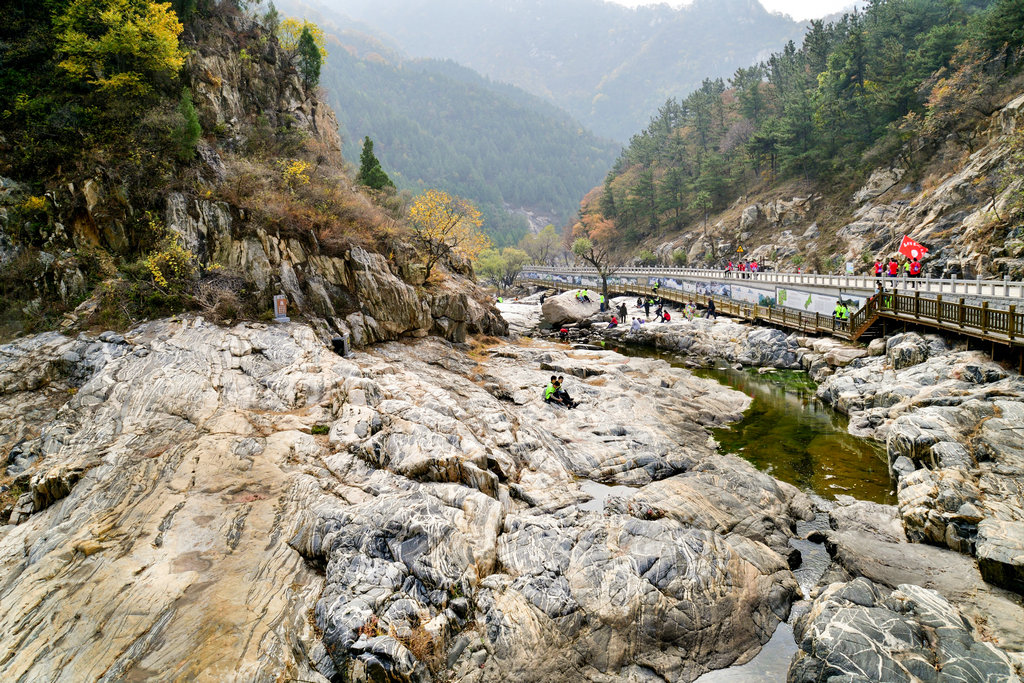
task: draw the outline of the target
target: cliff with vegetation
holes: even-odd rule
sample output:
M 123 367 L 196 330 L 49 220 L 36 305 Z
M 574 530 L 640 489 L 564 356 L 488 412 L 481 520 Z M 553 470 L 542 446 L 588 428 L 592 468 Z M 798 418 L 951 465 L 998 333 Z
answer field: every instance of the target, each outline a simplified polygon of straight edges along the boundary
M 640 262 L 696 265 L 723 264 L 727 259 L 755 258 L 771 267 L 829 272 L 844 270 L 848 262 L 860 273 L 874 260 L 894 253 L 905 233 L 929 247 L 928 275 L 1019 276 L 1022 272 L 1020 233 L 1021 141 L 1019 118 L 1024 17 L 1017 2 L 964 2 L 887 0 L 833 23 L 813 22 L 801 46 L 791 44 L 762 63 L 739 70 L 727 81 L 710 79 L 684 100 L 669 99 L 646 129 L 635 136 L 602 185 L 587 196 L 577 234 L 593 234 L 632 249 Z
M 345 173 L 335 115 L 318 97 L 319 50 L 303 53 L 302 23 L 283 24 L 275 11 L 243 10 L 232 3 L 183 2 L 173 7 L 140 0 L 74 0 L 14 8 L 3 28 L 4 66 L 1 109 L 6 123 L 0 143 L 0 284 L 8 305 L 2 315 L 8 334 L 52 328 L 127 327 L 141 320 L 186 311 L 198 311 L 216 322 L 267 317 L 274 294 L 287 294 L 294 312 L 309 319 L 324 337 L 347 333 L 357 344 L 434 333 L 461 341 L 469 331 L 504 331 L 501 320 L 481 302 L 463 276 L 472 274 L 467 261 L 447 259 L 429 283 L 410 239 L 400 198 L 385 194 L 368 197 Z

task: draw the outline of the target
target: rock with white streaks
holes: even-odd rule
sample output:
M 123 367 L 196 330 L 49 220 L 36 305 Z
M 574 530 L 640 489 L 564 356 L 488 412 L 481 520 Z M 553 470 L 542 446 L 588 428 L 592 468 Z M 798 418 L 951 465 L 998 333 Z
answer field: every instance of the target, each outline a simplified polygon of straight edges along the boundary
M 1000 683 L 1019 681 L 1010 658 L 996 647 L 982 641 L 961 614 L 936 592 L 918 586 L 903 584 L 891 591 L 861 578 L 848 583 L 831 585 L 815 600 L 810 610 L 796 621 L 794 631 L 800 649 L 795 656 L 788 675 L 789 683 L 814 683 L 825 680 L 906 682 L 925 680 Z

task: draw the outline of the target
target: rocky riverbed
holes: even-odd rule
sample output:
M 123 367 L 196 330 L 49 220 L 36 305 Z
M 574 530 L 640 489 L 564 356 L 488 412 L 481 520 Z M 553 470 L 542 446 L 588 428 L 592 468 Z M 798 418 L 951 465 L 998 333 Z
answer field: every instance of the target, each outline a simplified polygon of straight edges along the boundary
M 1024 615 L 1021 604 L 1024 539 L 1020 517 L 1024 504 L 1019 435 L 1024 426 L 1022 379 L 980 353 L 968 351 L 934 335 L 903 334 L 877 340 L 866 348 L 826 338 L 810 338 L 728 320 L 682 319 L 676 312 L 671 323 L 647 322 L 638 329 L 606 327 L 609 315 L 599 313 L 596 306 L 577 305 L 571 293 L 550 299 L 543 312 L 535 308 L 534 325 L 554 315 L 577 341 L 609 340 L 643 345 L 685 354 L 693 366 L 701 366 L 716 358 L 743 365 L 770 368 L 802 368 L 821 383 L 817 393 L 824 402 L 850 416 L 850 433 L 885 443 L 899 505 L 874 507 L 874 522 L 868 522 L 860 503 L 846 500 L 833 513 L 828 545 L 835 564 L 826 581 L 868 578 L 897 593 L 902 583 L 932 588 L 964 612 L 983 633 L 1010 652 L 1010 659 L 1019 663 L 1024 644 L 1017 634 Z M 841 670 L 818 664 L 794 665 L 790 680 L 803 680 L 800 666 L 837 675 Z M 642 313 L 631 299 L 613 299 L 612 307 L 626 302 L 630 316 Z M 942 547 L 977 557 L 977 561 L 950 552 Z M 841 672 L 855 675 L 862 662 Z M 841 512 L 847 505 L 859 513 L 850 516 Z M 978 673 L 962 680 L 989 680 Z M 941 656 L 931 663 L 941 670 Z
M 383 345 L 346 359 L 334 355 L 304 325 L 215 327 L 193 318 L 149 323 L 125 335 L 30 337 L 0 349 L 0 404 L 11 494 L 24 491 L 6 510 L 12 523 L 0 529 L 0 614 L 3 678 L 268 680 L 280 676 L 314 680 L 387 674 L 399 680 L 426 680 L 438 672 L 462 680 L 658 677 L 678 681 L 752 657 L 787 615 L 799 592 L 792 573 L 792 521 L 810 515 L 808 497 L 730 455 L 718 454 L 705 429 L 739 417 L 747 397 L 658 361 L 532 345 L 459 348 L 435 339 Z M 572 411 L 542 403 L 541 388 L 553 372 L 565 374 L 580 406 Z M 583 483 L 590 480 L 629 487 L 595 511 Z
M 345 359 L 334 354 L 304 325 L 218 327 L 190 318 L 147 323 L 124 335 L 34 336 L 0 348 L 0 445 L 7 457 L 7 525 L 0 528 L 0 672 L 5 680 L 275 680 L 582 680 L 691 681 L 708 670 L 750 660 L 791 612 L 809 609 L 793 572 L 802 559 L 793 545 L 798 521 L 813 518 L 816 505 L 806 494 L 717 449 L 707 430 L 740 418 L 748 397 L 660 361 L 541 342 L 482 340 L 469 347 L 432 338 L 383 344 Z M 1024 619 L 1018 602 L 978 580 L 976 590 L 943 595 L 950 614 L 967 616 L 955 640 L 978 670 L 1010 671 L 1013 625 Z M 834 506 L 836 555 L 877 538 L 878 530 L 852 526 L 841 512 L 850 501 Z M 886 572 L 857 568 L 852 560 L 839 561 L 825 578 L 841 582 L 866 575 L 881 586 L 878 601 L 891 600 Z M 579 407 L 569 411 L 540 400 L 548 375 L 563 374 Z M 944 656 L 945 643 L 915 642 L 916 652 Z M 971 601 L 993 607 L 985 624 L 968 609 Z

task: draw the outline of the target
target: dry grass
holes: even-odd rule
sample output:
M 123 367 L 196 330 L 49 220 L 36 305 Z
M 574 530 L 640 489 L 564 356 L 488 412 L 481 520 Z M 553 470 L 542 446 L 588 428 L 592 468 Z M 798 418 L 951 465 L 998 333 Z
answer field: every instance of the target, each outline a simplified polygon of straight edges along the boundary
M 374 248 L 403 232 L 398 217 L 402 201 L 381 196 L 388 209 L 379 206 L 350 186 L 351 182 L 340 169 L 310 162 L 307 182 L 287 182 L 281 169 L 271 162 L 229 155 L 225 160 L 227 175 L 217 189 L 218 197 L 244 210 L 247 224 L 265 229 L 282 237 L 295 238 L 307 245 L 314 240 L 319 250 L 328 255 L 338 256 L 355 246 Z
M 436 637 L 420 625 L 412 629 L 408 635 L 397 638 L 413 655 L 418 660 L 423 663 L 432 671 L 438 671 L 444 663 L 444 651 L 442 639 Z

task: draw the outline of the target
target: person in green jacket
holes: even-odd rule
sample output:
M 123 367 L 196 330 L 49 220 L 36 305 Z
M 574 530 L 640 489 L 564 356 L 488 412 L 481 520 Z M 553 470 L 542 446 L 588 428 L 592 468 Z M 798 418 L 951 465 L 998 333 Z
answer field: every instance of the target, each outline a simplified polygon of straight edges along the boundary
M 603 312 L 607 310 L 605 294 L 601 293 L 599 297 L 600 308 L 600 312 Z
M 551 376 L 549 382 L 544 391 L 544 401 L 547 403 L 554 403 L 565 406 L 569 408 L 573 407 L 573 403 L 566 393 L 561 390 L 560 382 L 556 376 Z
M 551 376 L 548 384 L 544 390 L 544 402 L 561 402 L 555 396 L 557 389 L 556 384 L 557 380 L 556 376 Z

